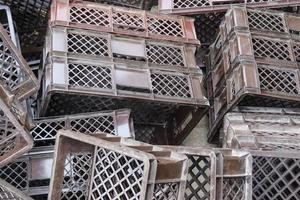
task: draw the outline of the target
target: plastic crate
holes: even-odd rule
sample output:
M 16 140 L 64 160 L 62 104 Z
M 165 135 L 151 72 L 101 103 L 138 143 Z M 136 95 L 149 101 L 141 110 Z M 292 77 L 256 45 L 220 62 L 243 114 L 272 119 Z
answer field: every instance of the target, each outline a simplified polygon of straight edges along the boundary
M 239 150 L 220 149 L 192 147 L 174 146 L 161 146 L 164 148 L 187 156 L 189 160 L 189 165 L 187 182 L 187 186 L 185 192 L 185 199 L 189 200 L 198 199 L 206 199 L 210 200 L 221 199 L 251 199 L 251 168 L 252 160 L 251 156 L 248 152 Z
M 161 15 L 143 11 L 118 7 L 116 7 L 81 1 L 72 3 L 68 1 L 63 2 L 59 1 L 54 1 L 51 7 L 51 14 L 50 25 L 58 25 L 67 26 L 71 28 L 80 28 L 112 33 L 129 35 L 161 40 L 168 40 L 196 44 L 200 44 L 197 39 L 194 24 L 194 19 L 180 16 L 175 16 Z
M 78 29 L 54 26 L 49 29 L 46 37 L 47 43 L 44 52 L 44 63 L 47 62 L 46 59 L 49 54 L 55 56 L 66 56 L 69 58 L 80 58 L 93 60 L 112 61 L 118 61 L 135 63 L 144 66 L 155 68 L 163 69 L 171 71 L 196 72 L 200 71 L 197 66 L 195 56 L 196 47 L 193 45 L 174 42 L 169 42 L 131 37 L 126 37 L 118 35 L 106 33 L 102 33 L 97 31 L 89 31 L 82 29 Z
M 58 130 L 62 129 L 66 129 L 70 128 L 71 130 L 78 131 L 82 133 L 91 134 L 91 135 L 96 132 L 101 132 L 126 137 L 135 137 L 132 121 L 130 117 L 130 110 L 124 109 L 125 110 L 105 111 L 73 115 L 54 117 L 50 117 L 35 119 L 36 126 L 31 130 L 31 134 L 34 140 L 35 146 L 48 146 L 54 145 L 56 135 Z
M 10 8 L 8 6 L 4 6 L 0 5 L 0 13 L 1 17 L 0 18 L 0 22 L 5 30 L 6 30 L 8 34 L 11 38 L 12 41 L 15 45 L 16 46 L 20 45 L 19 44 L 17 40 L 17 36 L 14 25 Z
M 116 0 L 89 0 L 87 1 L 93 2 L 105 4 L 114 5 L 122 6 L 126 7 L 130 7 L 139 9 L 150 10 L 151 8 L 155 3 L 154 1 L 150 0 Z M 157 5 L 157 2 L 156 3 Z
M 21 192 L 15 188 L 4 181 L 2 180 L 0 180 L 0 198 L 3 199 L 20 200 L 33 200 L 33 199 L 25 195 Z
M 30 119 L 25 109 L 18 99 L 17 99 L 6 90 L 6 87 L 0 84 L 1 97 L 0 100 L 1 119 L 3 123 L 1 125 L 1 129 L 2 131 L 0 137 L 0 167 L 8 163 L 13 161 L 24 153 L 30 150 L 33 145 L 33 141 L 30 135 L 29 130 L 31 126 Z
M 8 90 L 18 98 L 22 100 L 28 97 L 36 92 L 38 88 L 38 84 L 36 79 L 26 62 L 22 56 L 21 53 L 13 43 L 6 31 L 1 25 L 0 27 L 0 41 L 1 47 L 0 54 L 3 58 L 1 59 L 2 65 L 1 70 L 0 68 L 1 73 L 2 81 L 6 86 Z
M 257 150 L 270 150 L 274 151 L 289 150 L 300 150 L 299 140 L 300 138 L 300 133 L 298 127 L 300 116 L 300 109 L 276 108 L 269 108 L 247 107 L 241 107 L 236 111 L 227 114 L 224 120 L 224 130 L 225 135 L 223 143 L 224 147 L 235 148 L 247 148 Z
M 73 187 L 69 187 L 64 192 L 63 181 L 63 172 L 64 164 L 69 154 L 74 155 L 71 161 L 75 161 L 75 155 L 90 155 L 90 162 L 89 166 L 93 165 L 88 174 L 89 179 L 81 180 L 82 184 L 85 188 L 89 188 L 87 193 L 81 191 L 79 196 L 95 197 L 100 196 L 114 199 L 115 195 L 122 196 L 127 199 L 142 199 L 163 198 L 171 196 L 175 199 L 181 199 L 176 195 L 180 195 L 180 189 L 185 187 L 186 156 L 172 153 L 165 151 L 155 150 L 153 146 L 147 145 L 142 145 L 132 140 L 127 140 L 123 138 L 118 138 L 113 136 L 99 135 L 95 137 L 81 134 L 74 134 L 69 131 L 59 131 L 56 145 L 56 149 L 54 161 L 54 165 L 49 194 L 51 199 L 59 199 L 61 195 L 70 195 L 70 193 L 78 196 L 76 184 L 70 182 Z M 114 192 L 107 192 L 105 182 L 109 181 L 112 187 L 115 188 Z M 119 171 L 119 176 L 114 175 L 116 179 L 113 179 L 108 176 L 102 176 L 111 174 L 115 170 Z M 76 150 L 69 147 L 65 149 L 68 145 L 78 143 Z M 79 180 L 75 177 L 70 177 L 70 180 Z M 112 156 L 116 159 L 112 160 L 108 159 Z M 120 185 L 121 182 L 128 183 Z M 96 180 L 101 180 L 101 184 Z M 106 170 L 108 166 L 110 170 Z
M 31 196 L 48 194 L 49 190 L 49 185 L 51 177 L 53 158 L 53 148 L 44 147 L 42 148 L 36 148 L 32 149 L 29 153 L 25 154 L 17 160 L 4 166 L 0 167 L 0 178 L 4 180 L 24 193 Z
M 298 177 L 300 173 L 298 169 L 300 166 L 300 161 L 299 152 L 300 148 L 299 141 L 299 121 L 300 113 L 299 109 L 267 108 L 242 107 L 236 112 L 230 113 L 226 115 L 224 123 L 224 129 L 225 137 L 223 145 L 227 147 L 245 149 L 249 151 L 253 157 L 252 172 L 252 199 L 277 199 L 282 198 L 295 199 L 299 198 L 299 180 L 293 177 Z
M 260 8 L 279 8 L 299 5 L 299 2 L 296 0 L 266 0 L 262 1 L 252 0 L 246 0 L 238 2 L 234 0 L 227 0 L 223 1 L 213 0 L 159 0 L 159 11 L 163 13 L 181 14 L 188 15 L 192 15 L 199 14 L 207 12 L 223 12 L 229 9 L 233 5 L 246 5 L 247 7 Z

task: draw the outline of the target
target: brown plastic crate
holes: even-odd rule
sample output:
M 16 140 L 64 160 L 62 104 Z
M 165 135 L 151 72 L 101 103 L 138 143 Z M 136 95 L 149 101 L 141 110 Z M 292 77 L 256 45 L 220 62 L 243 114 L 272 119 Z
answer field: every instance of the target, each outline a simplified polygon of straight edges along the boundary
M 245 148 L 257 150 L 270 150 L 274 151 L 291 150 L 300 150 L 300 143 L 299 145 L 300 134 L 298 126 L 300 122 L 300 109 L 276 108 L 243 107 L 240 107 L 237 111 L 229 113 L 224 117 L 224 130 L 225 136 L 223 142 L 223 147 L 236 148 Z
M 122 109 L 123 110 L 105 111 L 89 113 L 83 113 L 75 115 L 70 115 L 55 117 L 51 117 L 39 118 L 34 120 L 36 125 L 30 132 L 34 140 L 35 146 L 48 146 L 54 145 L 56 135 L 58 130 L 63 129 L 69 129 L 83 133 L 92 134 L 96 132 L 100 132 L 127 137 L 135 138 L 132 121 L 130 117 L 130 110 Z
M 80 154 L 84 152 L 95 158 L 91 160 L 92 166 L 90 177 L 94 177 L 89 179 L 90 185 L 83 183 L 89 190 L 87 195 L 97 197 L 98 194 L 106 198 L 113 198 L 117 193 L 127 199 L 152 199 L 154 194 L 157 198 L 164 197 L 159 195 L 174 195 L 174 191 L 179 196 L 180 188 L 185 187 L 185 178 L 181 179 L 186 171 L 186 157 L 181 155 L 159 150 L 157 152 L 151 145 L 141 145 L 141 143 L 112 136 L 100 135 L 95 135 L 96 137 L 80 134 L 74 134 L 69 131 L 59 131 L 58 138 L 56 144 L 56 149 L 54 161 L 54 167 L 51 180 L 50 195 L 51 199 L 59 198 L 62 190 L 63 174 L 59 169 L 63 169 L 65 160 L 68 154 L 73 153 L 73 155 Z M 108 167 L 112 170 L 117 170 L 121 173 L 115 181 L 107 176 L 115 188 L 115 192 L 109 193 L 105 190 L 100 190 L 106 188 L 105 183 L 107 179 L 100 181 L 104 184 L 96 184 L 102 173 L 110 173 L 105 169 Z M 106 162 L 102 162 L 101 160 L 107 161 L 109 155 L 118 158 L 117 160 L 110 160 L 111 165 Z M 71 143 L 77 143 L 77 150 L 67 147 Z M 172 183 L 172 180 L 183 181 L 183 184 Z M 76 192 L 69 189 L 62 193 L 68 195 L 67 192 Z M 122 180 L 129 184 L 118 185 Z M 108 165 L 104 168 L 97 168 L 102 165 Z M 125 170 L 125 169 L 134 167 L 135 170 Z M 92 173 L 96 170 L 102 170 L 102 172 Z M 156 158 L 159 161 L 156 165 Z M 167 173 L 167 170 L 174 169 Z M 124 170 L 120 170 L 121 165 Z M 151 179 L 147 178 L 150 174 Z M 122 190 L 118 190 L 121 186 Z M 136 170 L 139 170 L 138 175 Z M 142 186 L 146 189 L 141 189 Z M 148 151 L 151 153 L 146 153 Z
M 1 125 L 1 129 L 2 131 L 0 137 L 0 167 L 14 160 L 19 157 L 24 153 L 30 150 L 33 145 L 33 141 L 30 135 L 29 131 L 31 127 L 30 117 L 23 106 L 20 102 L 15 96 L 10 94 L 7 90 L 6 87 L 0 84 L 0 92 L 1 90 L 0 101 L 1 119 L 3 123 Z
M 299 142 L 300 136 L 299 129 L 300 109 L 271 108 L 241 107 L 237 112 L 233 112 L 226 115 L 224 125 L 225 138 L 223 144 L 224 146 L 234 148 L 245 149 L 249 150 L 253 157 L 252 172 L 252 199 L 268 199 L 279 198 L 298 199 L 300 190 L 298 186 L 300 184 L 297 178 L 300 174 L 299 168 L 300 162 L 299 152 L 300 148 Z
M 300 29 L 300 16 L 296 14 L 273 10 L 258 10 L 250 9 L 243 7 L 234 6 L 226 13 L 225 20 L 224 33 L 224 37 L 228 37 L 233 31 L 238 30 L 247 30 L 253 32 L 257 32 L 261 34 L 271 35 L 274 34 L 280 35 L 288 37 L 293 36 L 291 37 L 299 38 L 298 34 Z
M 8 199 L 11 200 L 33 200 L 33 199 L 25 195 L 20 191 L 7 183 L 4 181 L 0 179 L 0 198 L 4 200 Z
M 155 1 L 149 0 L 89 0 L 87 1 L 101 3 L 103 4 L 116 5 L 120 6 L 129 7 L 140 9 L 148 10 L 152 9 L 150 8 L 155 5 Z M 157 2 L 156 3 L 157 5 Z
M 122 34 L 142 37 L 163 40 L 179 41 L 180 42 L 196 44 L 200 44 L 197 39 L 194 24 L 194 19 L 180 16 L 175 16 L 161 15 L 143 11 L 118 7 L 103 5 L 95 3 L 85 2 L 82 1 L 73 3 L 68 1 L 63 2 L 58 0 L 53 2 L 51 9 L 51 14 L 50 25 L 59 25 L 77 28 L 81 28 L 118 34 Z M 92 17 L 94 16 L 99 16 L 96 18 Z
M 53 26 L 48 29 L 46 39 L 46 43 L 43 62 L 46 63 L 47 56 L 51 55 L 56 56 L 66 56 L 69 58 L 80 58 L 92 60 L 113 61 L 126 61 L 139 64 L 139 65 L 162 69 L 170 71 L 195 72 L 199 72 L 195 57 L 196 45 L 186 44 L 179 42 L 168 42 L 160 40 L 147 39 L 132 37 L 126 37 L 118 35 L 96 31 L 90 31 L 78 28 L 70 28 L 58 26 Z
M 300 4 L 297 0 L 266 0 L 262 1 L 250 0 L 246 0 L 238 2 L 234 0 L 226 0 L 222 1 L 214 0 L 159 0 L 159 8 L 160 12 L 165 13 L 192 15 L 204 13 L 209 12 L 223 12 L 229 9 L 233 5 L 246 5 L 247 7 L 260 8 L 279 8 L 292 6 L 296 6 Z
M 188 200 L 201 199 L 215 200 L 216 199 L 251 199 L 251 169 L 252 159 L 250 154 L 246 151 L 225 149 L 214 149 L 194 147 L 172 146 L 162 146 L 163 148 L 186 155 L 189 160 L 189 165 L 187 183 L 184 199 Z
M 22 100 L 28 97 L 36 92 L 38 88 L 37 80 L 24 59 L 21 54 L 21 53 L 13 43 L 9 36 L 4 28 L 0 24 L 0 43 L 1 45 L 0 54 L 3 58 L 1 60 L 3 67 L 0 68 L 2 82 L 5 84 L 7 89 L 18 98 Z

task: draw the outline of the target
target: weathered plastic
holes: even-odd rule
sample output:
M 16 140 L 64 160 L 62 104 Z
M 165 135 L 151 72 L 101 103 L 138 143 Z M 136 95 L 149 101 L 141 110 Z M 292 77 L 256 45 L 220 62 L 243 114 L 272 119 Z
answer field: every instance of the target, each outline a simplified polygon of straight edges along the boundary
M 123 110 L 105 111 L 89 113 L 85 113 L 74 115 L 70 115 L 54 117 L 48 117 L 36 119 L 34 120 L 36 125 L 31 131 L 31 135 L 32 135 L 36 146 L 49 146 L 54 145 L 56 135 L 58 130 L 63 129 L 69 129 L 83 133 L 92 134 L 96 132 L 100 132 L 107 133 L 124 137 L 128 137 L 135 138 L 132 121 L 130 117 L 130 110 L 124 109 Z
M 189 160 L 189 165 L 187 182 L 187 186 L 185 192 L 185 200 L 204 199 L 212 200 L 231 199 L 251 199 L 252 192 L 251 189 L 251 173 L 252 157 L 247 151 L 224 149 L 203 148 L 197 147 L 169 146 L 163 146 L 161 147 L 178 153 L 185 154 Z
M 21 100 L 25 99 L 36 92 L 38 88 L 37 80 L 24 59 L 21 54 L 20 50 L 15 46 L 4 28 L 0 24 L 0 42 L 1 46 L 0 51 L 1 63 L 1 67 L 0 69 L 2 82 L 9 91 L 11 93 Z
M 246 5 L 247 7 L 258 8 L 279 8 L 292 6 L 296 6 L 300 4 L 297 0 L 266 0 L 262 1 L 252 0 L 243 0 L 239 1 L 231 0 L 225 0 L 221 1 L 217 0 L 159 0 L 159 11 L 163 13 L 191 15 L 199 14 L 207 12 L 223 12 L 229 9 L 233 5 L 242 5 L 240 6 Z
M 8 199 L 11 200 L 34 200 L 28 196 L 25 195 L 20 191 L 14 187 L 10 185 L 4 181 L 0 179 L 0 198 L 4 200 Z
M 80 197 L 85 196 L 95 198 L 99 195 L 105 197 L 112 199 L 115 195 L 122 196 L 127 199 L 152 199 L 153 197 L 162 198 L 166 195 L 170 195 L 175 199 L 182 199 L 173 196 L 180 195 L 180 189 L 185 187 L 187 161 L 185 156 L 170 152 L 157 149 L 150 145 L 144 145 L 135 141 L 102 134 L 93 136 L 81 134 L 75 134 L 70 131 L 59 131 L 56 143 L 53 170 L 48 199 L 58 199 L 63 195 L 69 195 L 71 191 L 75 196 L 76 190 L 69 188 L 63 191 L 63 181 L 65 161 L 70 154 L 77 155 L 81 154 L 90 155 L 90 162 L 89 166 L 92 166 L 89 172 L 85 169 L 86 175 L 90 179 L 82 179 L 87 192 L 81 192 Z M 106 181 L 109 181 L 111 186 L 115 188 L 114 192 L 108 192 Z M 118 170 L 118 176 L 112 172 Z M 76 150 L 69 145 L 73 146 L 76 144 Z M 117 179 L 110 178 L 110 174 Z M 97 180 L 101 179 L 101 185 Z M 120 185 L 121 182 L 128 183 Z M 113 160 L 109 159 L 113 155 Z
M 31 127 L 31 121 L 29 116 L 24 107 L 16 97 L 8 92 L 6 88 L 3 84 L 0 84 L 0 107 L 1 119 L 2 123 L 1 123 L 0 146 L 0 167 L 8 163 L 13 161 L 32 148 L 33 144 L 32 136 L 31 138 L 29 131 Z
M 118 7 L 98 4 L 84 1 L 74 2 L 56 0 L 52 2 L 51 11 L 50 25 L 60 25 L 75 28 L 81 28 L 111 33 L 128 35 L 161 40 L 167 40 L 183 42 L 185 43 L 200 44 L 197 38 L 194 25 L 194 19 L 180 16 L 172 16 L 155 14 L 151 12 L 147 12 L 139 10 Z

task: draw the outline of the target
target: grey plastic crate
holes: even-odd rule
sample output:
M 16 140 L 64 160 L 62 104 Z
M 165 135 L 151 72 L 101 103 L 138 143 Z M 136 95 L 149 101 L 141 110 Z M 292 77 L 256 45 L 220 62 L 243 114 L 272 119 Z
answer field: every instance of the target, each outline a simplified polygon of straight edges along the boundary
M 84 113 L 75 115 L 71 115 L 55 117 L 49 117 L 36 119 L 34 120 L 36 125 L 31 131 L 31 135 L 32 135 L 36 146 L 48 146 L 54 145 L 56 135 L 58 130 L 63 129 L 69 129 L 83 133 L 92 134 L 96 132 L 100 132 L 107 133 L 120 136 L 127 137 L 135 138 L 132 119 L 130 117 L 130 110 L 124 109 L 123 110 L 105 111 L 89 113 Z

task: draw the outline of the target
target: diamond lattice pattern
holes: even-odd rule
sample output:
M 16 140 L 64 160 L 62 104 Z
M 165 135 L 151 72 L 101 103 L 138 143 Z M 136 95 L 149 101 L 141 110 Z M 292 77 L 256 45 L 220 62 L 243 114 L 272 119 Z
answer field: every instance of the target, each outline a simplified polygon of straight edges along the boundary
M 178 195 L 179 191 L 179 187 L 180 183 L 173 182 L 175 183 L 169 182 L 171 183 L 159 183 L 155 184 L 154 188 L 154 192 L 152 200 L 177 200 Z
M 91 168 L 92 162 L 92 158 L 91 154 L 70 154 L 68 155 L 65 163 L 65 167 L 63 187 L 63 191 L 61 195 L 61 199 L 64 200 L 81 199 L 83 200 L 87 198 L 88 179 L 90 178 Z
M 148 60 L 151 63 L 167 65 L 176 66 L 185 66 L 184 59 L 184 55 L 183 51 L 181 47 L 175 47 L 167 46 L 152 44 L 151 43 L 146 45 L 146 49 Z
M 190 98 L 191 96 L 188 78 L 184 76 L 172 75 L 166 74 L 152 73 L 151 76 L 151 80 L 153 89 L 153 93 L 159 95 L 170 96 L 177 97 Z
M 72 85 L 78 86 L 89 87 L 107 89 L 112 89 L 112 79 L 111 68 L 104 66 L 98 66 L 79 64 L 69 64 L 69 84 Z
M 249 27 L 251 28 L 265 30 L 270 31 L 285 32 L 285 30 L 284 19 L 282 15 L 270 14 L 271 13 L 252 11 L 248 11 L 248 17 Z
M 68 52 L 73 53 L 89 55 L 100 56 L 108 57 L 109 55 L 109 47 L 108 40 L 105 38 L 99 36 L 89 35 L 74 33 L 68 33 L 67 39 L 68 45 Z
M 287 42 L 274 40 L 262 38 L 260 38 L 253 36 L 252 42 L 253 42 L 254 53 L 255 57 L 263 58 L 276 59 L 280 60 L 291 61 L 291 57 L 293 57 L 290 55 L 289 46 Z
M 190 155 L 188 156 L 189 160 L 189 169 L 188 174 L 187 185 L 185 195 L 185 199 L 189 199 L 206 200 L 210 199 L 210 168 L 211 166 L 210 157 L 202 156 Z
M 300 199 L 300 159 L 288 158 L 271 157 L 267 157 L 253 156 L 253 176 L 252 180 L 253 188 L 253 200 L 271 200 L 278 199 L 291 200 L 295 200 Z
M 28 166 L 28 162 L 26 161 L 20 161 L 12 163 L 11 163 L 0 168 L 0 178 L 4 180 L 13 186 L 19 189 L 24 190 L 28 190 L 29 185 L 29 177 L 28 173 L 29 171 Z
M 182 37 L 184 36 L 183 29 L 181 22 L 179 21 L 168 19 L 161 19 L 153 17 L 147 17 L 148 29 L 148 30 L 150 34 L 161 35 L 171 36 L 178 37 Z
M 241 177 L 237 178 L 223 178 L 223 199 L 226 200 L 245 200 L 245 178 Z
M 28 77 L 24 70 L 22 69 L 20 65 L 17 61 L 14 54 L 11 51 L 6 45 L 0 37 L 0 73 L 2 78 L 5 83 L 11 90 L 22 84 L 23 82 L 27 81 Z
M 93 8 L 74 6 L 70 8 L 70 21 L 74 23 L 88 24 L 92 25 L 108 27 L 110 26 L 110 19 L 109 10 L 102 10 Z
M 184 8 L 201 7 L 206 7 L 211 5 L 210 0 L 173 0 L 173 4 L 174 8 Z
M 92 182 L 91 199 L 95 200 L 100 198 L 104 200 L 139 200 L 142 192 L 141 188 L 143 183 L 142 182 L 144 175 L 144 163 L 141 161 L 131 157 L 123 155 L 119 153 L 103 148 L 97 147 L 95 155 L 96 157 L 94 167 L 94 175 L 92 178 Z
M 269 92 L 279 93 L 298 94 L 299 94 L 297 83 L 296 73 L 295 71 L 287 70 L 283 70 L 272 68 L 265 66 L 258 66 L 258 68 L 260 83 L 261 90 L 265 90 Z
M 71 122 L 71 126 L 72 130 L 78 131 L 82 133 L 91 134 L 97 132 L 107 133 L 115 135 L 116 134 L 115 131 L 114 120 L 112 116 L 100 116 L 96 117 L 87 118 L 72 120 Z

